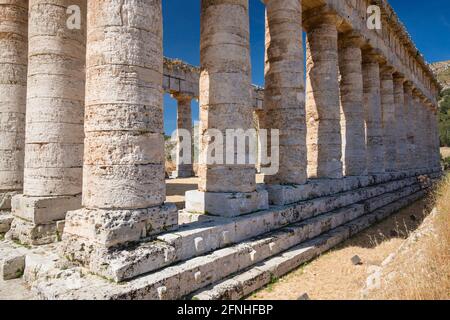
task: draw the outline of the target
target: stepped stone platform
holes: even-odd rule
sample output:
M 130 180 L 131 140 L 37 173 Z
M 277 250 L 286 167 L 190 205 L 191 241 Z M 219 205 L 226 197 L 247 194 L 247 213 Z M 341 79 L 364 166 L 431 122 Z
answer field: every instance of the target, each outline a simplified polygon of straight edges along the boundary
M 343 179 L 331 187 L 329 182 L 312 181 L 312 187 L 305 187 L 305 200 L 293 204 L 280 206 L 273 205 L 267 210 L 243 216 L 231 218 L 204 216 L 181 212 L 180 217 L 187 222 L 176 231 L 164 234 L 151 241 L 142 241 L 131 248 L 116 249 L 112 251 L 95 252 L 88 262 L 90 271 L 77 265 L 75 260 L 60 258 L 61 243 L 27 250 L 24 277 L 33 290 L 43 299 L 179 299 L 183 298 L 204 299 L 235 299 L 244 297 L 267 283 L 315 257 L 365 228 L 424 196 L 433 183 L 441 174 L 439 170 L 420 170 L 412 172 L 392 173 L 360 178 L 356 177 Z M 4 242 L 0 251 L 5 257 L 7 252 L 13 250 L 8 242 Z

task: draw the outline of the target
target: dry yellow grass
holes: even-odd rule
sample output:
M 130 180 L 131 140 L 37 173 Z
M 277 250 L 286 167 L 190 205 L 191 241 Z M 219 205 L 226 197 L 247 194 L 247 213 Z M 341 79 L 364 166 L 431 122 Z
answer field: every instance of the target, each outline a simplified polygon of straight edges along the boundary
M 450 157 L 450 148 L 446 147 L 442 147 L 444 148 L 441 148 L 441 154 L 443 158 L 447 158 Z
M 450 176 L 446 177 L 437 189 L 434 198 L 437 211 L 429 217 L 414 240 L 409 242 L 405 249 L 401 251 L 392 263 L 383 271 L 384 277 L 389 279 L 385 281 L 380 289 L 373 292 L 369 297 L 372 299 L 415 300 L 446 300 L 450 299 Z

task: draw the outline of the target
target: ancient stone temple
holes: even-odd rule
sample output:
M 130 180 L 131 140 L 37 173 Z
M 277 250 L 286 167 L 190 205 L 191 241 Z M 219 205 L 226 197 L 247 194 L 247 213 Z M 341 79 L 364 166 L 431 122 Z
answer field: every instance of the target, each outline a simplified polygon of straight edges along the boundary
M 437 98 L 441 87 L 387 1 L 266 0 L 266 57 L 264 67 L 250 64 L 249 0 L 201 0 L 201 65 L 197 67 L 163 57 L 162 0 L 0 0 L 0 233 L 6 233 L 0 252 L 5 257 L 25 255 L 24 278 L 40 297 L 50 299 L 239 299 L 409 204 L 423 197 L 441 175 L 437 121 Z M 192 132 L 192 101 L 198 99 L 200 112 L 198 165 L 183 162 L 179 153 L 173 178 L 199 176 L 197 189 L 186 192 L 183 210 L 166 201 L 163 94 L 168 92 L 177 102 L 178 152 L 182 143 L 181 132 Z M 257 129 L 272 132 L 269 143 L 258 143 L 257 151 L 245 143 L 262 137 L 252 134 L 257 118 Z M 265 68 L 265 89 L 252 86 L 251 68 Z M 381 11 L 379 28 L 367 24 L 371 4 Z M 276 164 L 278 170 L 257 180 L 257 170 Z M 270 154 L 272 162 L 256 163 L 255 154 Z M 67 19 L 80 19 L 75 28 Z M 27 249 L 13 245 L 18 242 L 27 245 Z

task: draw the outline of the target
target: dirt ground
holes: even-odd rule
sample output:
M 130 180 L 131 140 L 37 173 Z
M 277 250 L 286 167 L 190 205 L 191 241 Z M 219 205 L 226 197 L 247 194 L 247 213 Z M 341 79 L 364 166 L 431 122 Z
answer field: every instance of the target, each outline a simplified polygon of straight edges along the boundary
M 386 219 L 378 224 L 373 226 L 308 264 L 303 266 L 249 297 L 250 300 L 296 300 L 306 293 L 311 300 L 353 300 L 362 298 L 361 291 L 370 272 L 371 266 L 378 266 L 392 253 L 397 250 L 410 233 L 420 225 L 424 217 L 424 212 L 429 212 L 426 200 L 421 200 Z M 361 265 L 353 265 L 351 260 L 356 254 L 363 260 Z

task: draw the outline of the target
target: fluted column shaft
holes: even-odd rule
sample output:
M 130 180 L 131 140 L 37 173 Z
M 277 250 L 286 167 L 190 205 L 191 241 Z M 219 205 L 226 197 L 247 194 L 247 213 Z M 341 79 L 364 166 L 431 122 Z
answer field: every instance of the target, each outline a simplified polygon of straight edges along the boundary
M 23 194 L 14 196 L 11 201 L 12 212 L 15 217 L 7 237 L 22 243 L 40 245 L 60 240 L 58 236 L 62 231 L 60 221 L 65 219 L 67 211 L 81 208 L 83 143 L 83 128 L 85 85 L 85 41 L 86 33 L 85 22 L 86 0 L 29 0 L 28 64 L 24 172 L 24 181 Z M 75 6 L 79 9 L 80 26 L 69 27 L 69 16 L 67 12 L 70 6 Z
M 399 172 L 406 169 L 408 165 L 408 150 L 407 145 L 406 118 L 407 108 L 405 104 L 404 86 L 405 78 L 397 75 L 394 79 L 394 98 L 395 110 L 396 144 L 397 151 L 396 152 L 397 155 L 396 160 L 396 167 Z
M 77 195 L 81 193 L 82 177 L 83 135 L 83 114 L 85 87 L 85 24 L 82 25 L 82 30 L 70 30 L 67 26 L 67 17 L 66 9 L 71 5 L 77 5 L 85 12 L 85 1 L 79 0 L 74 1 L 60 0 L 49 2 L 45 0 L 30 0 L 29 5 L 30 12 L 29 21 L 29 55 L 26 127 L 26 140 L 24 182 L 24 195 L 37 197 Z
M 279 150 L 279 169 L 277 174 L 265 176 L 265 182 L 269 184 L 304 184 L 307 179 L 306 133 L 305 110 L 303 41 L 302 36 L 302 13 L 301 0 L 266 0 L 266 55 L 265 78 L 265 107 L 268 116 L 265 129 L 276 129 L 280 131 Z
M 342 157 L 342 141 L 340 125 L 340 108 L 338 74 L 338 45 L 337 18 L 329 13 L 321 13 L 310 17 L 306 17 L 307 41 L 307 81 L 306 88 L 307 100 L 306 107 L 307 133 L 308 175 L 312 178 L 343 178 Z
M 422 144 L 421 144 L 423 136 L 422 129 L 423 124 L 421 119 L 422 113 L 421 99 L 419 95 L 419 91 L 415 89 L 413 90 L 412 105 L 412 115 L 411 119 L 414 132 L 414 152 L 412 160 L 414 164 L 414 168 L 417 169 L 422 167 Z
M 177 101 L 177 130 L 184 130 L 190 133 L 191 148 L 192 148 L 193 136 L 191 104 L 192 98 L 193 97 L 189 95 L 177 94 L 173 96 Z M 175 160 L 176 162 L 176 171 L 173 176 L 177 178 L 185 178 L 194 176 L 192 158 L 192 154 L 187 156 L 190 157 L 190 163 L 182 163 L 182 159 L 186 158 L 184 154 L 181 158 L 180 151 L 181 153 L 180 147 L 181 139 L 183 139 L 180 134 L 177 141 L 177 155 Z M 183 150 L 184 153 L 188 150 Z
M 26 93 L 27 73 L 27 46 L 28 0 L 0 0 L 0 46 L 0 160 L 0 210 L 9 210 L 11 206 L 11 196 L 15 193 L 23 190 L 23 175 L 25 128 Z
M 370 174 L 381 173 L 385 172 L 384 165 L 384 152 L 383 139 L 382 116 L 380 85 L 380 69 L 378 57 L 368 53 L 363 53 L 363 76 L 364 98 L 364 108 L 366 116 L 366 134 L 368 171 Z
M 344 174 L 347 176 L 355 176 L 367 174 L 367 161 L 364 118 L 363 97 L 362 55 L 361 49 L 362 41 L 356 34 L 345 34 L 339 40 L 339 66 L 341 78 L 340 85 L 341 109 L 342 146 Z
M 408 159 L 409 159 L 407 168 L 410 169 L 414 168 L 414 162 L 415 144 L 414 137 L 415 139 L 414 126 L 414 114 L 412 90 L 412 86 L 408 81 L 404 87 L 405 92 L 405 96 L 406 116 L 405 114 L 406 122 L 407 143 L 408 149 Z
M 249 29 L 248 0 L 231 0 L 227 1 L 215 0 L 202 0 L 201 17 L 201 47 L 200 104 L 200 129 L 199 190 L 203 192 L 252 192 L 256 191 L 255 164 L 233 164 L 225 163 L 225 149 L 223 164 L 209 163 L 208 158 L 208 153 L 212 140 L 209 129 L 213 129 L 222 132 L 224 144 L 226 146 L 226 129 L 238 129 L 247 130 L 253 128 L 253 112 L 251 104 L 251 75 Z
M 397 159 L 397 137 L 398 135 L 396 125 L 395 111 L 396 106 L 394 98 L 393 68 L 387 67 L 381 68 L 381 99 L 382 109 L 383 131 L 383 137 L 385 169 L 387 172 L 391 172 L 395 171 L 397 167 L 396 163 Z
M 63 237 L 64 243 L 64 254 L 86 264 L 96 260 L 94 247 L 101 250 L 152 236 L 178 227 L 178 217 L 175 205 L 165 203 L 165 183 L 163 119 L 163 91 L 162 10 L 161 0 L 138 0 L 121 2 L 114 0 L 88 0 L 86 90 L 85 147 L 83 181 L 83 209 L 68 213 Z M 86 248 L 81 253 L 79 247 Z

